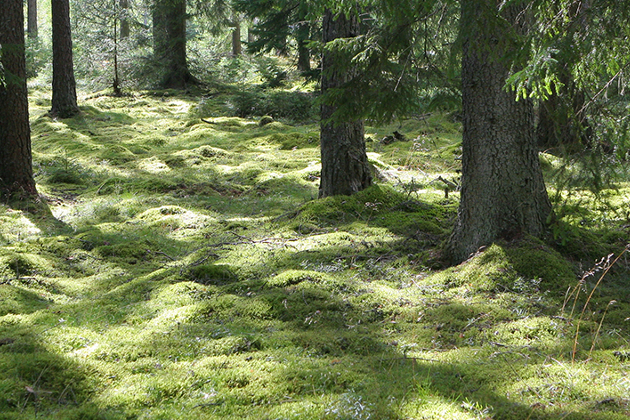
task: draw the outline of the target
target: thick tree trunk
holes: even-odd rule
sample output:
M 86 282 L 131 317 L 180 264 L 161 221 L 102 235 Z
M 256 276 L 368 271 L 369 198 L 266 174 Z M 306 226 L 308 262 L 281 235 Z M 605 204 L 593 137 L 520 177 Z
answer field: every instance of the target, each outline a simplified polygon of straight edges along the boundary
M 322 169 L 319 196 L 324 197 L 336 195 L 350 195 L 364 189 L 372 184 L 372 178 L 365 147 L 363 121 L 341 122 L 333 123 L 327 121 L 335 111 L 335 107 L 323 104 L 321 108 L 321 153 Z M 357 36 L 359 32 L 359 25 L 355 16 L 347 17 L 343 14 L 336 17 L 328 9 L 324 15 L 323 26 L 323 42 L 327 43 L 336 39 Z M 322 61 L 322 76 L 321 85 L 322 93 L 341 86 L 351 78 L 352 72 L 343 68 L 348 66 L 337 61 L 344 58 L 331 52 L 325 52 Z
M 188 70 L 186 55 L 186 0 L 156 0 L 153 10 L 154 55 L 157 62 L 161 64 L 164 71 L 160 85 L 165 88 L 183 89 L 190 83 L 196 82 Z
M 0 19 L 0 62 L 4 71 L 5 83 L 0 85 L 0 197 L 4 198 L 16 194 L 36 195 L 37 193 L 32 171 L 30 129 L 29 122 L 24 41 L 24 16 L 22 0 L 4 0 Z
M 28 0 L 27 7 L 28 11 L 27 26 L 27 31 L 29 39 L 36 39 L 38 36 L 38 19 L 37 4 L 37 0 Z
M 446 255 L 451 263 L 458 263 L 466 259 L 480 247 L 489 244 L 498 239 L 514 239 L 523 234 L 540 235 L 544 230 L 546 220 L 551 211 L 551 205 L 547 195 L 537 154 L 534 132 L 532 103 L 527 100 L 516 101 L 514 93 L 504 88 L 509 66 L 503 57 L 509 56 L 511 39 L 508 32 L 519 28 L 507 28 L 496 22 L 488 21 L 487 17 L 497 13 L 497 2 L 493 0 L 462 0 L 462 22 L 466 37 L 463 46 L 462 76 L 463 116 L 463 158 L 461 199 L 456 225 L 446 249 Z M 514 25 L 519 11 L 511 7 L 502 17 Z
M 73 62 L 72 43 L 70 19 L 69 0 L 52 0 L 52 31 L 53 59 L 52 108 L 50 112 L 54 117 L 67 118 L 72 116 L 79 112 L 77 104 L 76 85 L 73 68 Z

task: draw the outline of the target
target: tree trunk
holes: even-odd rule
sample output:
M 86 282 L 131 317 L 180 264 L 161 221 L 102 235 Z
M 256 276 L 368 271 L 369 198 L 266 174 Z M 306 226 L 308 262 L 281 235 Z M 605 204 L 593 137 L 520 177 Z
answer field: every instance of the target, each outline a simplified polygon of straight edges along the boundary
M 238 13 L 234 12 L 232 20 L 233 27 L 232 34 L 232 56 L 236 57 L 242 55 L 241 28 L 241 22 Z
M 298 56 L 297 69 L 302 72 L 308 72 L 311 70 L 310 59 L 310 51 L 307 44 L 310 39 L 310 26 L 308 22 L 307 23 L 308 8 L 306 4 L 302 3 L 298 12 L 297 18 L 298 22 L 296 23 L 297 27 L 295 34 L 297 44 Z
M 310 51 L 306 43 L 305 39 L 298 38 L 297 42 L 298 46 L 298 58 L 297 67 L 298 71 L 305 73 L 311 71 L 310 60 Z
M 509 32 L 519 30 L 515 23 L 519 10 L 514 7 L 508 8 L 503 15 L 504 20 L 489 21 L 487 16 L 496 16 L 498 12 L 496 0 L 462 0 L 461 5 L 462 10 L 461 19 L 465 36 L 463 47 L 462 72 L 463 126 L 463 163 L 461 185 L 461 198 L 456 225 L 446 249 L 446 257 L 453 263 L 458 263 L 466 259 L 480 247 L 489 244 L 498 239 L 515 239 L 524 234 L 539 235 L 543 233 L 546 221 L 551 212 L 551 206 L 545 187 L 537 153 L 534 132 L 532 103 L 528 100 L 516 101 L 514 93 L 504 88 L 510 64 L 503 58 L 509 56 L 513 43 Z
M 27 26 L 27 31 L 29 39 L 36 39 L 38 36 L 38 21 L 37 4 L 37 0 L 28 0 L 27 7 L 28 11 Z
M 128 18 L 129 0 L 120 0 L 119 5 L 121 10 L 122 16 L 120 20 L 120 39 L 128 38 L 130 35 L 130 27 Z
M 365 147 L 363 121 L 339 122 L 334 123 L 327 121 L 334 114 L 335 106 L 321 104 L 321 155 L 322 167 L 319 194 L 320 198 L 335 195 L 350 195 L 362 190 L 372 184 L 372 178 Z M 339 88 L 352 78 L 352 72 L 345 69 L 345 64 L 338 61 L 349 59 L 333 52 L 327 51 L 323 53 L 321 88 L 323 94 L 329 89 Z M 324 15 L 323 26 L 323 42 L 327 43 L 336 39 L 357 36 L 359 32 L 359 24 L 355 16 L 346 17 L 343 13 L 335 18 L 331 11 L 327 10 Z
M 249 24 L 248 26 L 247 35 L 247 40 L 248 44 L 252 44 L 256 41 L 256 37 L 252 31 L 254 25 L 255 26 L 259 20 L 256 16 Z
M 186 0 L 156 0 L 153 10 L 154 57 L 164 71 L 160 84 L 164 88 L 184 89 L 188 83 L 194 83 L 195 81 L 188 69 L 186 57 Z
M 53 59 L 52 108 L 50 112 L 54 117 L 67 118 L 72 116 L 79 112 L 77 104 L 76 85 L 73 68 L 73 59 L 69 4 L 69 0 L 52 0 L 52 31 Z
M 0 19 L 0 60 L 1 66 L 4 70 L 5 84 L 0 83 L 0 194 L 3 199 L 17 194 L 38 195 L 33 177 L 27 91 L 26 78 L 26 66 L 24 41 L 24 13 L 22 0 L 4 0 Z

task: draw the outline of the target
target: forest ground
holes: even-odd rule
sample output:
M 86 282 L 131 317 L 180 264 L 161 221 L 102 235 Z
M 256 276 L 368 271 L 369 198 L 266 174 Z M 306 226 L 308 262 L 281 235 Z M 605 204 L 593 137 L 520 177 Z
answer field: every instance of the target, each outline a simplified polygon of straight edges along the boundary
M 318 124 L 278 120 L 262 126 L 257 118 L 235 118 L 232 94 L 221 90 L 184 94 L 142 91 L 118 99 L 101 93 L 81 96 L 81 114 L 69 120 L 50 119 L 50 91 L 31 85 L 31 118 L 35 175 L 44 202 L 0 207 L 0 419 L 552 419 L 626 419 L 630 414 L 630 301 L 628 253 L 611 263 L 626 248 L 630 226 L 630 185 L 627 176 L 596 195 L 574 183 L 580 168 L 548 153 L 540 156 L 558 216 L 545 240 L 524 237 L 486 247 L 458 267 L 444 268 L 440 263 L 440 248 L 452 228 L 459 197 L 441 179 L 457 183 L 461 134 L 456 118 L 444 112 L 422 115 L 393 125 L 367 129 L 369 158 L 378 173 L 378 185 L 351 197 L 316 199 L 319 173 Z M 385 145 L 380 139 L 400 131 L 406 138 Z

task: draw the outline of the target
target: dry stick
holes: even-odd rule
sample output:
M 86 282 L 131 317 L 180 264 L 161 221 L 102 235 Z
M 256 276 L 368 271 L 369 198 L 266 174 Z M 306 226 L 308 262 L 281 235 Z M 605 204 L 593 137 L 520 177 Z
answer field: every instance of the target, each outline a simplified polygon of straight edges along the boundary
M 579 333 L 580 324 L 582 320 L 587 307 L 595 291 L 606 275 L 619 259 L 624 255 L 626 251 L 630 250 L 630 242 L 624 249 L 613 261 L 605 267 L 604 271 L 586 300 L 576 327 L 576 332 L 574 340 L 573 348 L 572 353 L 572 364 L 575 360 L 575 356 L 577 351 L 577 345 Z

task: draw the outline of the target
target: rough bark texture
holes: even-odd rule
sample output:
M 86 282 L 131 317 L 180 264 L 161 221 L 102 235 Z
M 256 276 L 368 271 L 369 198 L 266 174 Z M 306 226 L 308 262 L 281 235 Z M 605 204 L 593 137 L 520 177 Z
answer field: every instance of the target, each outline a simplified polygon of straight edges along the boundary
M 30 133 L 26 79 L 26 66 L 24 44 L 24 26 L 23 4 L 22 0 L 4 0 L 0 19 L 0 60 L 5 74 L 5 84 L 0 84 L 0 195 L 4 198 L 16 194 L 37 195 L 32 170 Z
M 331 117 L 335 110 L 334 106 L 326 105 L 321 105 L 321 154 L 322 168 L 319 194 L 320 198 L 335 195 L 350 195 L 366 188 L 372 184 L 372 178 L 365 147 L 363 121 L 336 123 L 325 122 Z M 340 15 L 335 17 L 329 10 L 324 14 L 323 27 L 323 39 L 324 43 L 340 38 L 352 37 L 359 35 L 359 26 L 357 18 Z M 329 89 L 340 87 L 350 79 L 352 72 L 347 70 L 347 65 L 340 65 L 335 61 L 341 58 L 330 52 L 325 52 L 322 61 L 322 76 L 321 85 L 322 93 Z
M 190 83 L 196 82 L 188 70 L 186 55 L 186 0 L 156 0 L 153 9 L 154 56 L 164 72 L 160 85 L 165 88 L 183 89 Z
M 28 10 L 27 27 L 28 38 L 34 39 L 38 37 L 38 19 L 37 4 L 37 0 L 28 0 L 27 7 Z
M 461 199 L 456 225 L 446 250 L 447 256 L 451 263 L 458 263 L 466 259 L 480 247 L 489 244 L 498 239 L 514 239 L 523 234 L 539 235 L 543 232 L 547 218 L 551 211 L 551 205 L 547 195 L 537 154 L 534 132 L 532 102 L 525 100 L 516 101 L 513 92 L 504 90 L 509 64 L 503 60 L 509 54 L 510 38 L 506 31 L 514 30 L 488 20 L 488 16 L 497 13 L 496 0 L 462 0 L 462 20 L 466 36 L 463 47 L 462 74 L 463 118 L 463 158 Z M 504 12 L 505 21 L 514 23 L 519 10 L 511 8 Z
M 72 43 L 70 19 L 69 0 L 52 0 L 51 4 L 52 18 L 53 69 L 52 96 L 52 104 L 51 115 L 62 118 L 71 117 L 80 111 L 77 105 L 76 85 L 73 68 L 73 62 Z

